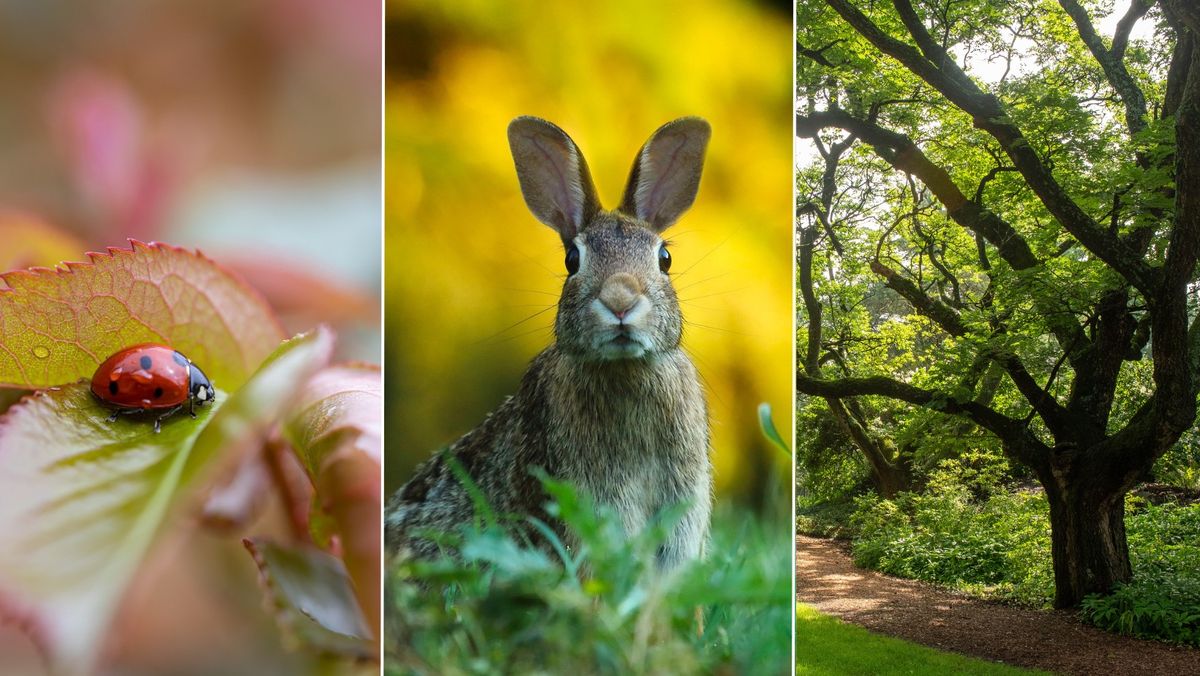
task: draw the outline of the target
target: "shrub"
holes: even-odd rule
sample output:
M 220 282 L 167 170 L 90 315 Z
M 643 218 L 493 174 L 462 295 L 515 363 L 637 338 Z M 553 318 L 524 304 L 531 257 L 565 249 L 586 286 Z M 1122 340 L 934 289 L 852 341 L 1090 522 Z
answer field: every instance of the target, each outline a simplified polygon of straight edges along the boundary
M 1129 584 L 1120 584 L 1107 596 L 1092 595 L 1083 600 L 1082 615 L 1085 620 L 1101 628 L 1118 633 L 1140 637 L 1158 639 L 1200 647 L 1200 583 L 1193 579 L 1174 577 L 1138 579 Z
M 1139 501 L 1131 501 L 1131 513 L 1127 519 L 1127 537 L 1131 551 L 1134 579 L 1130 584 L 1119 585 L 1107 596 L 1091 595 L 1083 602 L 1082 613 L 1085 620 L 1102 628 L 1122 634 L 1159 639 L 1200 647 L 1200 516 L 1200 505 L 1184 505 L 1170 504 L 1141 506 Z
M 1155 463 L 1152 474 L 1157 481 L 1195 491 L 1200 489 L 1200 428 L 1195 427 L 1185 433 L 1176 444 Z
M 469 528 L 455 537 L 462 556 L 430 562 L 400 562 L 389 567 L 386 595 L 388 637 L 386 669 L 388 674 L 558 673 L 709 673 L 726 670 L 736 673 L 778 673 L 786 670 L 790 659 L 790 548 L 781 545 L 786 525 L 770 528 L 742 513 L 718 510 L 706 559 L 693 562 L 666 576 L 654 574 L 654 555 L 674 520 L 670 514 L 632 539 L 624 533 L 614 512 L 599 506 L 567 484 L 542 479 L 553 500 L 549 508 L 578 536 L 581 545 L 571 552 L 552 536 L 555 555 L 533 548 L 496 524 Z M 695 619 L 698 607 L 706 617 L 702 634 Z
M 856 563 L 894 575 L 939 583 L 987 596 L 1010 599 L 1032 605 L 1048 605 L 1054 596 L 1053 575 L 1050 560 L 1050 530 L 1046 501 L 1040 492 L 997 492 L 980 501 L 970 497 L 979 488 L 942 475 L 926 494 L 902 493 L 894 500 L 882 500 L 873 495 L 860 497 L 850 518 Z M 1129 584 L 1118 585 L 1109 596 L 1088 596 L 1081 609 L 1084 620 L 1117 633 L 1200 646 L 1200 519 L 1200 505 L 1147 505 L 1142 499 L 1129 498 L 1126 527 L 1135 579 Z
M 1039 494 L 1001 491 L 977 481 L 977 471 L 966 481 L 949 469 L 933 474 L 927 493 L 902 493 L 894 500 L 882 500 L 872 495 L 858 499 L 850 522 L 855 531 L 854 554 L 857 563 L 886 573 L 960 587 L 1036 604 L 1045 604 L 1053 595 L 1052 576 L 1049 566 L 1049 528 L 1046 502 Z M 981 493 L 991 495 L 981 500 L 973 497 Z
M 813 502 L 798 498 L 795 521 L 796 533 L 807 535 L 839 539 L 850 539 L 854 532 L 850 525 L 850 518 L 855 510 L 855 504 L 852 500 L 842 499 L 835 502 Z

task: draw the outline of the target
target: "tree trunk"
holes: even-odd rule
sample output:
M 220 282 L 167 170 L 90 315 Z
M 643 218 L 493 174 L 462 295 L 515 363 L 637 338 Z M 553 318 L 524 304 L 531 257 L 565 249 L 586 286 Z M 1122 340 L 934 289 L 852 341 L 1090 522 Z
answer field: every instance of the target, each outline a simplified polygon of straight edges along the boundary
M 874 457 L 868 456 L 871 461 L 873 482 L 880 496 L 886 499 L 893 499 L 898 493 L 912 490 L 912 483 L 910 475 L 903 467 L 893 463 L 881 462 L 876 462 Z
M 870 434 L 858 418 L 862 412 L 838 398 L 827 397 L 826 401 L 832 413 L 867 460 L 871 470 L 871 479 L 879 495 L 885 499 L 893 499 L 899 492 L 912 490 L 911 473 L 906 462 L 899 456 L 890 440 Z
M 1086 596 L 1093 593 L 1108 593 L 1116 582 L 1128 582 L 1132 575 L 1124 521 L 1124 491 L 1100 488 L 1101 478 L 1080 473 L 1069 473 L 1056 475 L 1051 481 L 1043 481 L 1050 507 L 1052 555 L 1056 591 L 1054 604 L 1056 608 L 1076 608 Z

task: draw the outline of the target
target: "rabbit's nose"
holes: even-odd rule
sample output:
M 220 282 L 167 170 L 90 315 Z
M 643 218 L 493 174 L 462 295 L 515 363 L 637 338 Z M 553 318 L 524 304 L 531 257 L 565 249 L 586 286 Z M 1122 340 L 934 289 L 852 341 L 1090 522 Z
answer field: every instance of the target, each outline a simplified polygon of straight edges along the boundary
M 632 275 L 627 273 L 616 273 L 609 277 L 604 283 L 598 298 L 618 319 L 623 319 L 625 315 L 637 302 L 642 292 L 642 287 L 640 281 Z

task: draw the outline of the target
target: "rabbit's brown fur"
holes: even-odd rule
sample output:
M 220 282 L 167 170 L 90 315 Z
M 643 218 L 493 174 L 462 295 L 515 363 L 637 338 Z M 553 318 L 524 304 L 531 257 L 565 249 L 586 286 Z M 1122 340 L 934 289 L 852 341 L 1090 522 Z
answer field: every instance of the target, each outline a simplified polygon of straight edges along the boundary
M 659 129 L 639 153 L 620 209 L 601 211 L 582 155 L 566 134 L 550 123 L 534 118 L 519 118 L 509 127 L 510 142 L 525 199 L 536 216 L 559 232 L 569 253 L 574 248 L 579 269 L 565 281 L 555 324 L 556 341 L 533 360 L 516 395 L 509 397 L 476 428 L 422 465 L 389 502 L 386 523 L 388 550 L 420 557 L 436 555 L 438 547 L 421 533 L 453 531 L 473 519 L 474 503 L 446 461 L 452 455 L 482 491 L 496 513 L 533 515 L 553 524 L 542 509 L 548 498 L 531 470 L 538 467 L 557 479 L 567 480 L 618 512 L 627 532 L 636 533 L 662 509 L 685 503 L 689 509 L 658 554 L 664 569 L 700 555 L 707 535 L 711 502 L 711 472 L 706 405 L 694 366 L 681 348 L 682 320 L 675 292 L 663 267 L 660 233 L 692 204 L 698 184 L 709 127 L 701 119 L 684 117 Z M 571 545 L 571 535 L 559 529 L 560 535 Z

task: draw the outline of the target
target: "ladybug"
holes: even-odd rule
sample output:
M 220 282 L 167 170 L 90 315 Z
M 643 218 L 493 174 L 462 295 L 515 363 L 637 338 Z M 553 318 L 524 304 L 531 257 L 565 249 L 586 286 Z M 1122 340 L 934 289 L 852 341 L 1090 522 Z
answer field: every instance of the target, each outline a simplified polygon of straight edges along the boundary
M 149 343 L 125 348 L 112 355 L 98 367 L 92 379 L 91 390 L 99 400 L 115 409 L 107 421 L 114 422 L 120 414 L 133 414 L 153 411 L 159 413 L 154 420 L 154 433 L 160 432 L 161 421 L 182 410 L 185 403 L 192 417 L 196 418 L 195 407 L 214 400 L 215 391 L 211 382 L 201 369 L 183 354 L 167 346 Z

